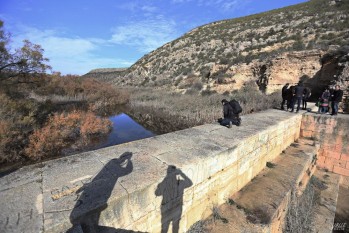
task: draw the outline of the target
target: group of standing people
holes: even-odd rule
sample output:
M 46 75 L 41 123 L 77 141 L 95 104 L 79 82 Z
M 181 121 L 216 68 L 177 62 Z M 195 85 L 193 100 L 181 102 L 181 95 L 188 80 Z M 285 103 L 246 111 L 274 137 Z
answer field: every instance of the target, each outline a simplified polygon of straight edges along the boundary
M 287 82 L 282 89 L 282 98 L 283 100 L 281 106 L 281 110 L 285 110 L 285 102 L 287 105 L 286 111 L 291 110 L 289 111 L 294 112 L 295 105 L 297 102 L 297 107 L 296 112 L 299 112 L 302 103 L 302 109 L 306 110 L 308 100 L 311 95 L 311 91 L 310 88 L 303 86 L 303 82 L 299 82 L 296 86 L 290 86 Z
M 301 81 L 295 86 L 290 86 L 289 83 L 285 84 L 282 89 L 282 98 L 283 100 L 281 106 L 281 110 L 285 110 L 285 104 L 287 104 L 287 111 L 289 110 L 292 112 L 294 112 L 295 105 L 297 104 L 296 112 L 299 112 L 302 103 L 302 109 L 305 110 L 307 109 L 307 103 L 311 95 L 311 91 L 310 88 L 304 86 Z M 331 115 L 337 115 L 338 113 L 339 104 L 342 100 L 343 95 L 343 91 L 341 90 L 339 85 L 336 85 L 335 88 L 331 87 L 326 88 L 319 99 L 317 106 L 319 106 L 318 113 L 330 113 L 331 109 Z
M 343 96 L 343 91 L 341 90 L 339 85 L 336 85 L 334 89 L 333 87 L 326 88 L 319 99 L 317 104 L 319 108 L 318 109 L 318 113 L 325 114 L 323 113 L 328 113 L 328 115 L 331 111 L 331 115 L 336 115 L 338 114 L 339 104 L 342 100 Z
M 281 110 L 286 110 L 286 111 L 294 112 L 296 103 L 297 105 L 296 112 L 298 113 L 300 109 L 307 110 L 307 103 L 311 95 L 312 95 L 310 87 L 305 87 L 301 80 L 297 85 L 291 87 L 289 83 L 285 84 L 282 89 L 282 97 Z M 339 104 L 342 100 L 343 96 L 343 91 L 341 90 L 339 85 L 335 85 L 335 87 L 330 87 L 326 88 L 319 99 L 317 106 L 319 106 L 318 113 L 330 113 L 330 107 L 331 109 L 331 115 L 338 115 Z M 241 119 L 238 115 L 243 111 L 238 101 L 234 100 L 229 101 L 225 99 L 221 101 L 223 108 L 223 118 L 219 118 L 218 121 L 221 125 L 226 126 L 230 128 L 234 125 L 241 126 Z M 285 104 L 287 105 L 286 109 L 285 108 Z

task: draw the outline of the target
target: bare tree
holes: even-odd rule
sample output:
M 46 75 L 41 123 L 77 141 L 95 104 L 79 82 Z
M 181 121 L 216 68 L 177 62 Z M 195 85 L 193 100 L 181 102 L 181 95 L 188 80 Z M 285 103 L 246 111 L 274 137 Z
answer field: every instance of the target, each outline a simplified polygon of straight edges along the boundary
M 18 78 L 21 78 L 35 77 L 46 73 L 46 71 L 52 68 L 46 64 L 49 60 L 42 55 L 44 51 L 40 45 L 34 44 L 27 40 L 23 40 L 23 46 L 14 50 L 13 52 L 9 49 L 10 41 L 10 34 L 5 31 L 3 27 L 4 26 L 4 22 L 0 20 L 0 82 L 5 80 L 14 79 L 17 77 L 17 82 L 26 82 L 30 79 L 18 80 Z

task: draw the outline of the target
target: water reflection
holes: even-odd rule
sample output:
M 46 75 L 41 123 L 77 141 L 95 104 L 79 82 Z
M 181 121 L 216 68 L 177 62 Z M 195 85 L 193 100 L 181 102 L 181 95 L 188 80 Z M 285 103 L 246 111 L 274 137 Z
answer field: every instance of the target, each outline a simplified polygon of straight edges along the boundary
M 109 135 L 95 147 L 100 148 L 111 146 L 128 142 L 155 136 L 156 134 L 146 129 L 135 121 L 129 116 L 123 113 L 122 114 L 116 115 L 109 118 L 112 122 L 113 128 Z

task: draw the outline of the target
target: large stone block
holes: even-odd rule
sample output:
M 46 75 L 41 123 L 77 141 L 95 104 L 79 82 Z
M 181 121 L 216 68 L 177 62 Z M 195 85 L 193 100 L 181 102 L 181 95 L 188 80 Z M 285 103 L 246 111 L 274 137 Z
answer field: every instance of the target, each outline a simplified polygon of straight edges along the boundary
M 346 154 L 342 153 L 341 156 L 341 160 L 348 161 L 349 161 L 349 154 Z
M 250 169 L 246 171 L 243 174 L 239 175 L 238 176 L 238 190 L 242 189 L 247 183 L 251 181 L 253 177 L 253 173 L 252 169 Z
M 346 166 L 345 159 L 346 157 L 342 155 L 347 153 L 345 152 L 349 150 L 349 141 L 348 137 L 349 133 L 349 117 L 346 115 L 338 115 L 337 117 L 325 116 L 326 115 L 321 116 L 306 114 L 302 121 L 302 125 L 303 131 L 312 130 L 312 134 L 315 139 L 319 142 L 321 150 L 319 152 L 319 156 L 326 156 L 326 159 L 318 161 L 318 166 L 323 167 L 329 170 L 334 172 L 334 166 L 337 166 L 336 171 L 344 173 L 340 168 L 344 168 Z M 315 124 L 314 129 L 310 129 L 313 123 Z
M 324 150 L 323 154 L 322 152 L 323 156 L 325 156 L 331 158 L 333 158 L 339 160 L 341 156 L 341 153 L 336 152 L 329 150 Z
M 334 166 L 333 171 L 334 173 L 339 174 L 345 176 L 349 176 L 349 169 L 343 168 L 338 166 Z

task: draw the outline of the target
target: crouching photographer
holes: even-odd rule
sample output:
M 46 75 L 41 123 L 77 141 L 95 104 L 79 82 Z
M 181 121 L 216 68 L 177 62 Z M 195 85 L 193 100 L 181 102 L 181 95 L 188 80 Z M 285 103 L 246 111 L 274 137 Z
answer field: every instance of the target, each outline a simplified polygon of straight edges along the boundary
M 242 111 L 242 109 L 238 101 L 234 100 L 228 101 L 225 99 L 224 99 L 221 101 L 223 106 L 223 118 L 218 119 L 218 121 L 222 126 L 226 126 L 229 128 L 231 128 L 233 124 L 234 125 L 240 126 L 241 124 L 241 119 L 239 116 L 239 115 Z

